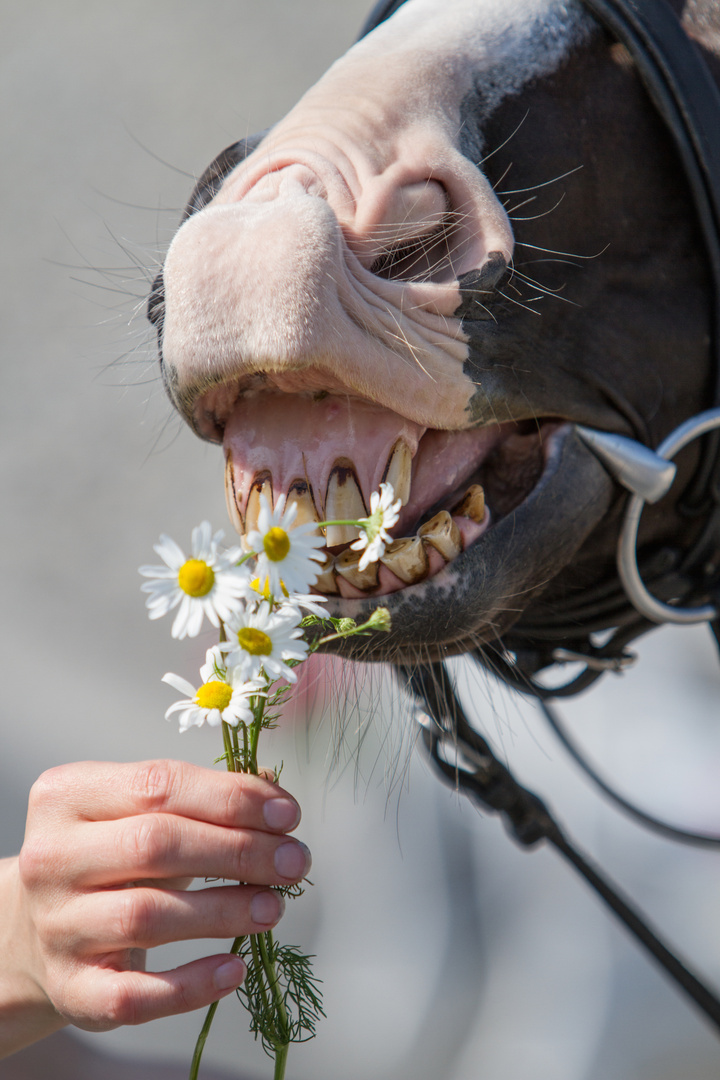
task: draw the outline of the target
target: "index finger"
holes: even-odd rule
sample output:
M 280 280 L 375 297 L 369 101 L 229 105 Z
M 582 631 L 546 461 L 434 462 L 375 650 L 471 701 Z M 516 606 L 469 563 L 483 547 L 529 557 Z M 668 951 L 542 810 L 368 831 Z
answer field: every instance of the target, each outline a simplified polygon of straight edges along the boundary
M 173 760 L 155 760 L 136 763 L 82 762 L 56 767 L 43 774 L 34 785 L 30 797 L 30 814 L 48 810 L 55 818 L 79 817 L 89 821 L 114 820 L 146 813 L 168 813 L 229 827 L 254 824 L 274 832 L 292 831 L 300 821 L 300 808 L 291 795 L 266 777 L 219 771 Z

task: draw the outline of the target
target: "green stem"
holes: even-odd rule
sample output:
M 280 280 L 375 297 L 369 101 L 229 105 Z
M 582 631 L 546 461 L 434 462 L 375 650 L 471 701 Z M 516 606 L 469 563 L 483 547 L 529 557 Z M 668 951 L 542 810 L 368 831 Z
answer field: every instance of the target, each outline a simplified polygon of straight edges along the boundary
M 249 758 L 248 735 L 248 729 L 246 724 L 243 724 L 243 755 L 242 760 L 244 764 L 244 768 L 243 771 L 250 771 L 248 766 Z
M 248 758 L 249 770 L 256 775 L 258 774 L 257 751 L 260 731 L 262 727 L 262 723 L 265 709 L 266 699 L 263 697 L 258 697 L 254 720 L 249 729 L 249 753 Z
M 271 931 L 251 937 L 251 944 L 256 965 L 262 967 L 275 1004 L 278 1021 L 277 1028 L 274 1024 L 276 1038 L 272 1040 L 275 1053 L 275 1063 L 274 1080 L 284 1080 L 290 1040 L 288 1016 L 280 986 L 275 964 L 271 957 L 273 940 Z M 261 991 L 266 1012 L 268 1007 L 265 989 L 261 985 Z
M 356 624 L 347 630 L 342 630 L 323 637 L 317 643 L 317 645 L 323 645 L 329 642 L 361 634 L 369 630 L 377 629 L 377 625 L 372 614 L 366 622 L 359 625 Z
M 318 528 L 324 528 L 328 526 L 354 526 L 362 530 L 368 522 L 368 519 L 361 519 L 357 520 L 351 519 L 346 520 L 332 520 L 319 522 L 317 525 Z
M 226 755 L 227 769 L 234 772 L 238 771 L 237 764 L 235 758 L 229 725 L 223 721 L 221 725 L 224 745 Z
M 219 1002 L 215 1001 L 209 1006 L 203 1026 L 196 1042 L 190 1069 L 189 1080 L 197 1080 L 202 1055 Z M 230 952 L 237 956 L 245 936 L 239 936 L 233 943 Z
M 197 1080 L 202 1055 L 219 1002 L 218 1000 L 210 1005 L 202 1028 L 197 1039 L 190 1068 L 189 1080 Z
M 255 967 L 259 969 L 264 966 L 261 953 L 259 947 L 258 940 L 261 935 L 250 935 L 250 943 L 253 960 Z M 258 983 L 258 991 L 262 999 L 263 1009 L 266 1017 L 269 1011 L 269 1004 L 263 983 L 260 979 Z
M 275 1063 L 274 1080 L 284 1080 L 289 1048 L 289 1043 L 285 1043 L 275 1048 Z
M 271 954 L 273 942 L 272 931 L 268 931 L 258 937 L 258 944 L 264 968 L 268 979 L 268 983 L 276 1005 L 281 1027 L 281 1034 L 284 1046 L 289 1043 L 289 1021 L 274 962 L 271 958 Z M 268 952 L 268 943 L 271 947 Z

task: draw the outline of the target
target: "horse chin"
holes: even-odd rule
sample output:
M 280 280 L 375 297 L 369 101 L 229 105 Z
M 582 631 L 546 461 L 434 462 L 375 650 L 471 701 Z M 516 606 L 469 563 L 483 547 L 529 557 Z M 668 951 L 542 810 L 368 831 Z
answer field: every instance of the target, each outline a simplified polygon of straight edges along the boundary
M 392 622 L 391 631 L 332 643 L 327 649 L 356 659 L 408 663 L 431 660 L 465 652 L 506 632 L 520 617 L 524 609 L 568 565 L 607 512 L 615 489 L 608 473 L 580 439 L 571 423 L 551 425 L 543 444 L 543 464 L 539 477 L 518 505 L 487 525 L 460 553 L 430 577 L 387 593 L 353 598 L 330 596 L 327 606 L 329 615 L 364 621 L 380 606 L 388 609 Z

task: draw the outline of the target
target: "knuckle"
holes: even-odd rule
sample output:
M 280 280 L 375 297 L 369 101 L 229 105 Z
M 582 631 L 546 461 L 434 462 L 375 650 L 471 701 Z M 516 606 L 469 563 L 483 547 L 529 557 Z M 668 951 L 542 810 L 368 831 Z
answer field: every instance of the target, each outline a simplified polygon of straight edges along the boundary
M 35 909 L 33 921 L 36 937 L 42 955 L 50 967 L 62 966 L 75 960 L 82 954 L 85 942 L 84 935 L 85 931 L 73 918 L 72 911 L 68 912 L 64 904 L 44 904 L 40 910 Z
M 75 772 L 72 765 L 58 765 L 42 773 L 33 784 L 30 790 L 28 806 L 30 811 L 44 811 L 62 804 L 65 800 L 69 792 L 74 786 L 72 778 Z
M 27 890 L 33 891 L 46 886 L 50 886 L 57 881 L 61 874 L 61 861 L 58 855 L 57 845 L 53 842 L 50 836 L 41 833 L 37 833 L 30 836 L 25 840 L 18 857 L 18 868 L 21 882 Z
M 147 811 L 160 810 L 166 805 L 171 794 L 183 782 L 183 765 L 179 762 L 168 760 L 156 760 L 138 763 L 130 780 L 130 789 L 134 800 Z
M 106 1030 L 122 1026 L 134 1025 L 140 1022 L 140 1013 L 137 995 L 126 981 L 118 978 L 108 984 L 98 1004 L 94 1022 Z
M 153 891 L 149 889 L 132 889 L 125 892 L 120 898 L 115 914 L 114 944 L 121 948 L 146 948 L 152 945 L 158 922 L 158 904 Z
M 239 774 L 233 774 L 238 777 L 237 782 L 229 785 L 225 793 L 222 808 L 224 819 L 230 822 L 239 823 L 244 820 L 248 812 L 249 794 L 243 777 Z
M 252 875 L 252 866 L 254 859 L 254 839 L 253 834 L 239 829 L 234 836 L 234 846 L 233 855 L 234 869 L 232 875 L 228 875 L 241 882 L 249 879 Z
M 67 1021 L 80 1029 L 100 1032 L 117 1026 L 113 1018 L 107 1014 L 102 993 L 90 992 L 86 979 L 81 971 L 70 972 L 50 967 L 46 974 L 45 991 L 57 1013 Z
M 179 846 L 178 830 L 174 821 L 166 815 L 156 814 L 149 814 L 125 820 L 119 830 L 119 856 L 123 863 L 132 868 L 135 877 L 152 876 L 160 872 L 173 861 Z

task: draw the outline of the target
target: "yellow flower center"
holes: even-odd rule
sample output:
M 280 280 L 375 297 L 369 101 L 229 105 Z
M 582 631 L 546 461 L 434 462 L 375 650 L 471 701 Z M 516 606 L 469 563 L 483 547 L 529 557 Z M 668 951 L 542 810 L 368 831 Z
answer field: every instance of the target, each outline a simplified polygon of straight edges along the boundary
M 256 628 L 250 627 L 244 627 L 237 631 L 237 639 L 240 646 L 253 656 L 269 656 L 272 651 L 272 640 L 266 633 Z
M 207 595 L 213 587 L 215 579 L 214 571 L 206 562 L 196 559 L 189 559 L 181 567 L 178 574 L 178 584 L 185 593 L 193 597 L 201 597 Z
M 268 530 L 263 541 L 263 545 L 265 553 L 270 560 L 274 562 L 279 562 L 286 558 L 290 550 L 290 539 L 286 531 L 279 527 L 273 527 Z
M 270 579 L 266 577 L 264 587 L 261 589 L 260 579 L 256 578 L 251 581 L 251 588 L 264 598 L 265 600 L 269 600 L 271 596 L 270 587 Z M 289 597 L 289 593 L 283 581 L 281 579 L 280 584 L 283 595 L 287 598 Z
M 196 703 L 200 708 L 207 709 L 216 709 L 223 711 L 228 705 L 232 696 L 232 687 L 226 683 L 219 681 L 212 681 L 205 684 L 198 689 L 196 696 Z

